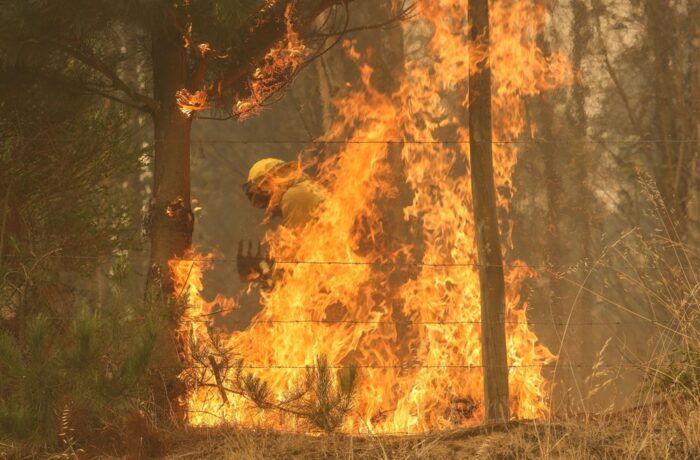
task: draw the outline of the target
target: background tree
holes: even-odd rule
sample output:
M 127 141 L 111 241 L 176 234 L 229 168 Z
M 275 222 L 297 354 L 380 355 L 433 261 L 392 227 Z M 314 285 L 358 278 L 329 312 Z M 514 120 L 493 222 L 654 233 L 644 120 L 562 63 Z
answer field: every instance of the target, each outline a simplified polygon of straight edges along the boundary
M 696 0 L 677 2 L 648 2 L 593 0 L 574 0 L 567 2 L 542 2 L 550 8 L 551 19 L 543 37 L 553 49 L 566 48 L 578 75 L 569 92 L 528 101 L 528 115 L 538 128 L 519 160 L 515 181 L 518 191 L 513 200 L 515 245 L 522 257 L 538 270 L 539 276 L 531 282 L 530 305 L 537 320 L 556 321 L 555 326 L 535 326 L 539 336 L 554 349 L 561 349 L 559 375 L 560 403 L 575 411 L 607 407 L 613 394 L 617 404 L 623 404 L 639 377 L 632 374 L 621 376 L 612 383 L 624 391 L 597 391 L 594 398 L 587 395 L 598 384 L 590 380 L 591 365 L 604 358 L 605 362 L 631 361 L 648 356 L 653 346 L 665 347 L 672 342 L 664 330 L 638 323 L 640 316 L 667 322 L 666 307 L 675 301 L 646 297 L 630 285 L 630 280 L 645 277 L 644 284 L 654 291 L 662 289 L 663 277 L 655 268 L 660 259 L 679 268 L 678 255 L 670 248 L 696 248 L 697 195 L 700 185 L 697 180 L 698 138 L 692 128 L 698 124 L 697 100 L 693 92 L 697 85 L 697 31 L 689 17 L 699 7 Z M 686 266 L 693 262 L 684 256 L 698 253 L 694 250 L 681 256 Z M 547 119 L 551 129 L 542 129 Z
M 284 88 L 304 64 L 324 52 L 327 38 L 342 33 L 343 23 L 347 27 L 347 2 L 336 0 L 289 0 L 270 3 L 252 0 L 191 2 L 184 0 L 174 2 L 133 0 L 122 2 L 100 1 L 77 1 L 25 2 L 7 1 L 0 16 L 3 44 L 0 50 L 0 62 L 7 71 L 28 78 L 43 80 L 63 89 L 101 96 L 135 110 L 151 119 L 153 130 L 153 184 L 146 229 L 150 237 L 151 247 L 149 283 L 160 292 L 170 294 L 172 289 L 167 262 L 174 257 L 183 257 L 191 246 L 194 217 L 191 209 L 190 144 L 192 114 L 216 104 L 227 108 L 228 118 L 242 119 L 254 113 L 277 92 Z M 140 66 L 151 71 L 149 77 L 139 85 L 129 84 L 123 76 L 125 66 Z M 169 368 L 176 362 L 177 348 L 187 345 L 164 345 L 173 341 L 163 340 L 164 361 Z M 318 16 L 334 6 L 345 7 L 345 16 L 334 11 L 319 31 L 313 27 Z M 173 330 L 180 316 L 174 311 L 172 320 Z M 173 396 L 182 392 L 174 387 L 167 390 Z M 114 42 L 125 44 L 115 48 Z
M 137 147 L 132 137 L 137 131 L 124 113 L 99 97 L 54 86 L 51 82 L 0 70 L 0 259 L 0 439 L 23 440 L 31 445 L 70 448 L 79 438 L 84 448 L 91 429 L 105 430 L 104 442 L 118 442 L 126 419 L 139 418 L 135 401 L 145 396 L 146 371 L 163 313 L 128 294 L 129 268 L 125 254 L 140 247 L 139 193 L 127 185 L 141 167 L 140 155 L 148 154 Z

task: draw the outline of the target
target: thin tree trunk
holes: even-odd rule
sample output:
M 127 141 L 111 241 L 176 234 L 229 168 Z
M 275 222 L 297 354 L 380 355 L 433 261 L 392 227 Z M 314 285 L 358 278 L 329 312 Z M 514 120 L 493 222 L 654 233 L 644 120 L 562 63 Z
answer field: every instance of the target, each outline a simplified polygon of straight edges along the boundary
M 688 195 L 688 221 L 687 225 L 688 231 L 687 241 L 691 247 L 700 247 L 700 118 L 700 25 L 696 19 L 700 13 L 700 1 L 695 0 L 689 8 L 688 15 L 692 20 L 688 21 L 690 25 L 690 43 L 691 47 L 689 60 L 690 66 L 689 73 L 691 77 L 690 90 L 691 109 L 688 115 L 691 119 L 688 139 L 695 141 L 688 144 L 690 160 L 690 165 Z
M 150 237 L 151 241 L 151 262 L 154 273 L 163 287 L 163 292 L 170 293 L 172 285 L 169 281 L 167 262 L 174 257 L 181 257 L 192 244 L 193 218 L 190 206 L 190 142 L 191 120 L 178 109 L 175 97 L 176 91 L 186 87 L 187 70 L 184 50 L 180 35 L 167 33 L 153 39 L 153 51 L 154 93 L 160 106 L 154 117 L 155 151 Z
M 5 243 L 5 238 L 7 219 L 9 212 L 9 208 L 10 186 L 8 185 L 5 192 L 1 210 L 0 211 L 0 268 L 2 268 L 2 263 L 4 251 Z
M 395 196 L 379 196 L 375 204 L 381 209 L 383 236 L 375 243 L 383 254 L 399 253 L 401 248 L 414 241 L 415 235 L 411 235 L 411 229 L 403 215 L 403 209 L 411 204 L 413 195 L 407 183 L 401 153 L 403 148 L 403 144 L 391 144 L 386 146 L 387 150 L 385 161 L 390 172 L 384 179 L 387 183 L 397 187 L 399 193 Z M 399 90 L 400 83 L 404 78 L 404 42 L 403 31 L 399 26 L 395 28 L 374 30 L 362 39 L 358 39 L 358 45 L 367 52 L 369 65 L 374 69 L 371 79 L 371 85 L 381 93 L 390 98 Z M 384 293 L 387 303 L 393 306 L 394 315 L 403 315 L 400 303 L 399 287 L 406 282 L 409 275 L 407 267 L 379 268 L 382 277 L 388 276 L 387 289 Z M 373 18 L 391 16 L 392 1 L 384 0 L 364 6 L 361 15 L 364 23 L 371 23 Z M 402 330 L 398 334 L 401 338 L 406 331 Z M 399 322 L 407 318 L 393 318 Z
M 186 51 L 183 45 L 182 37 L 175 27 L 163 26 L 163 30 L 153 35 L 152 50 L 154 95 L 160 106 L 154 116 L 155 152 L 153 186 L 153 195 L 150 208 L 150 232 L 151 250 L 148 289 L 172 306 L 167 318 L 168 328 L 156 345 L 157 362 L 162 368 L 159 376 L 162 381 L 156 388 L 162 388 L 164 394 L 159 395 L 161 407 L 168 407 L 177 419 L 185 416 L 182 397 L 187 389 L 178 378 L 179 368 L 183 363 L 181 358 L 186 342 L 177 332 L 181 315 L 167 262 L 174 257 L 183 257 L 192 244 L 193 218 L 190 203 L 190 140 L 191 120 L 178 109 L 175 97 L 176 91 L 186 87 L 187 77 Z
M 656 180 L 664 203 L 674 214 L 673 218 L 679 218 L 673 224 L 683 223 L 686 216 L 685 207 L 687 196 L 687 184 L 685 177 L 689 163 L 685 150 L 686 144 L 673 141 L 682 137 L 682 121 L 685 117 L 683 104 L 677 96 L 679 92 L 677 80 L 678 73 L 683 73 L 675 58 L 678 45 L 676 35 L 676 17 L 674 8 L 670 0 L 646 0 L 643 5 L 646 16 L 647 32 L 653 58 L 654 71 L 652 85 L 654 100 L 654 116 L 650 132 L 655 141 L 662 141 L 654 144 L 661 156 L 654 166 Z M 681 228 L 682 233 L 686 228 Z
M 586 142 L 582 143 L 568 145 L 568 151 L 572 156 L 572 164 L 574 168 L 574 182 L 566 207 L 572 211 L 574 234 L 579 241 L 580 251 L 574 251 L 584 259 L 590 259 L 592 255 L 592 229 L 594 225 L 590 206 L 595 200 L 588 183 L 588 174 L 593 168 Z M 582 67 L 592 34 L 588 8 L 584 0 L 572 0 L 573 17 L 572 32 L 573 37 L 572 62 L 574 69 L 582 75 Z M 585 379 L 590 372 L 596 352 L 604 342 L 600 328 L 593 331 L 581 326 L 573 335 L 581 345 L 573 358 L 579 361 L 582 365 L 579 376 Z M 574 138 L 582 141 L 586 139 L 588 118 L 585 110 L 587 88 L 582 81 L 577 81 L 572 89 L 572 97 L 568 109 Z M 583 324 L 593 322 L 595 298 L 589 291 L 584 289 L 580 294 L 578 301 L 572 308 L 576 309 L 572 318 Z M 588 280 L 595 285 L 598 279 L 595 273 Z M 585 277 L 589 273 L 583 272 L 581 276 Z M 591 388 L 585 389 L 590 392 Z
M 471 182 L 476 228 L 476 238 L 480 268 L 482 361 L 484 368 L 484 391 L 486 422 L 507 420 L 509 416 L 509 402 L 505 325 L 505 286 L 497 212 L 496 194 L 493 173 L 492 152 L 491 91 L 491 73 L 488 64 L 474 76 L 473 72 L 468 84 Z M 489 17 L 488 0 L 470 0 L 468 14 L 471 22 L 470 37 L 471 41 L 482 40 L 488 47 L 489 39 Z
M 330 129 L 332 123 L 331 118 L 331 104 L 332 100 L 329 80 L 324 68 L 324 63 L 323 59 L 317 59 L 314 65 L 317 73 L 318 85 L 318 94 L 320 102 L 320 106 L 321 116 L 320 116 L 322 131 L 325 135 Z

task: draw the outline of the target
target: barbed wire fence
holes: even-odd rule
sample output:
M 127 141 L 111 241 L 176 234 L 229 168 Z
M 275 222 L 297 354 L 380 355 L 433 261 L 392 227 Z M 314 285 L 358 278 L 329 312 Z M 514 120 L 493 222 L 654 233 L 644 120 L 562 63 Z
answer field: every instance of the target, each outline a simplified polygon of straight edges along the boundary
M 253 325 L 354 325 L 389 325 L 453 327 L 479 325 L 484 324 L 477 320 L 377 320 L 347 319 L 339 320 L 306 318 L 272 319 L 252 319 L 247 321 L 227 318 L 225 322 L 246 327 Z M 353 144 L 376 145 L 408 144 L 423 145 L 466 145 L 470 141 L 452 140 L 306 140 L 192 140 L 191 145 L 239 145 L 262 144 L 276 145 L 287 144 L 316 146 Z M 503 321 L 505 325 L 519 326 L 584 327 L 611 327 L 647 325 L 658 328 L 669 334 L 684 335 L 677 321 L 668 323 L 653 318 L 649 318 L 638 312 L 628 310 L 625 312 L 639 317 L 633 320 L 587 321 Z M 373 261 L 274 260 L 275 264 L 286 265 L 354 266 L 380 268 L 390 268 L 407 267 L 433 269 L 472 268 L 479 269 L 491 266 L 469 262 L 402 262 Z M 572 143 L 585 144 L 606 144 L 615 145 L 672 143 L 679 144 L 698 144 L 700 140 L 690 139 L 555 139 L 547 140 L 529 139 L 517 141 L 490 141 L 494 144 L 512 145 Z M 385 369 L 408 370 L 435 369 L 468 370 L 483 369 L 483 365 L 470 363 L 456 364 L 436 364 L 422 363 L 410 363 L 390 365 L 349 365 L 330 364 L 328 368 L 336 370 L 353 369 Z M 511 264 L 505 263 L 500 266 L 506 268 L 554 272 L 559 274 L 579 269 L 592 270 L 585 263 L 564 267 L 555 267 L 551 265 Z M 593 363 L 554 362 L 534 364 L 512 364 L 505 367 L 510 370 L 525 369 L 556 369 L 559 365 L 567 368 L 589 370 Z M 302 363 L 282 363 L 265 365 L 243 364 L 238 367 L 245 370 L 306 370 L 312 368 L 314 364 Z M 649 372 L 651 368 L 650 362 L 638 361 L 613 364 L 597 363 L 596 368 L 603 369 Z M 659 265 L 630 265 L 610 266 L 597 264 L 594 269 L 615 271 L 634 270 L 659 270 Z M 210 321 L 212 317 L 233 313 L 237 308 L 215 310 L 185 318 L 185 322 Z M 236 258 L 216 257 L 179 258 L 178 260 L 194 264 L 215 262 L 236 263 Z M 52 254 L 43 258 L 50 259 L 103 260 L 104 257 L 84 255 Z M 181 369 L 208 370 L 207 365 L 177 366 Z M 4 255 L 5 259 L 20 258 L 31 259 L 35 256 L 22 256 Z M 214 151 L 217 157 L 226 161 L 225 157 Z M 393 432 L 385 434 L 411 434 L 406 432 Z M 699 368 L 690 362 L 688 367 Z M 236 169 L 237 173 L 244 177 L 244 173 Z
M 424 263 L 420 262 L 378 262 L 364 261 L 274 260 L 274 264 L 279 265 L 361 266 L 365 267 L 382 268 L 412 267 L 417 268 L 486 268 L 495 266 L 469 262 Z M 359 324 L 378 325 L 382 324 L 421 325 L 470 325 L 483 324 L 477 320 L 415 320 L 398 321 L 370 320 L 287 319 L 269 319 L 248 321 L 228 320 L 233 324 Z M 565 326 L 615 326 L 645 324 L 661 327 L 675 333 L 679 332 L 663 322 L 653 318 L 649 318 L 638 312 L 626 309 L 626 313 L 639 316 L 636 320 L 591 321 L 586 322 L 564 321 L 503 321 L 507 325 L 526 325 L 531 326 L 542 325 Z M 523 263 L 514 264 L 504 263 L 497 267 L 553 272 L 559 275 L 574 270 L 609 270 L 618 272 L 624 270 L 657 270 L 664 267 L 649 265 L 639 266 L 633 265 L 614 266 L 597 264 L 593 267 L 579 264 L 557 268 L 552 265 L 531 265 Z M 192 262 L 183 286 L 188 284 L 195 264 L 219 262 L 235 263 L 238 259 L 212 256 L 214 257 L 179 257 L 173 260 L 180 262 Z M 41 258 L 45 259 L 61 259 L 102 261 L 103 256 L 52 254 Z M 238 310 L 234 307 L 216 310 L 198 315 L 195 318 L 223 315 Z M 36 260 L 35 256 L 6 255 L 6 259 L 15 259 Z M 181 291 L 177 297 L 183 296 Z

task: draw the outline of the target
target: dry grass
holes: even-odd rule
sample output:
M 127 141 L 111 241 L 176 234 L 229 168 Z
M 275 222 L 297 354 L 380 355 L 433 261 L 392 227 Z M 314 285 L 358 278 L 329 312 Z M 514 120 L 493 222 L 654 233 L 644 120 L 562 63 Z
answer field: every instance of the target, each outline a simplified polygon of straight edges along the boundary
M 295 459 L 533 459 L 700 459 L 700 408 L 693 402 L 676 398 L 627 411 L 565 421 L 513 422 L 496 426 L 410 436 L 361 436 L 339 435 L 310 436 L 262 431 L 238 430 L 234 428 L 194 429 L 178 434 L 168 459 L 177 460 L 204 459 L 232 459 L 249 460 L 286 458 Z

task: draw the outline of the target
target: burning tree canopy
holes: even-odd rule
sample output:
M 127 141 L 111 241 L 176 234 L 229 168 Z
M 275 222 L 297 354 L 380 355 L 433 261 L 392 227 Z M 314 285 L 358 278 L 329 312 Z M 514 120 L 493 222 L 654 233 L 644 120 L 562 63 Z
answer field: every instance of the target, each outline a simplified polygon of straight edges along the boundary
M 272 400 L 284 401 L 321 355 L 342 375 L 355 366 L 360 372 L 354 408 L 341 425 L 343 430 L 380 432 L 417 431 L 471 424 L 483 418 L 478 266 L 467 157 L 469 134 L 465 123 L 466 85 L 470 70 L 489 64 L 493 74 L 493 125 L 495 173 L 503 228 L 510 229 L 507 214 L 514 189 L 511 180 L 518 153 L 514 140 L 527 129 L 522 99 L 571 83 L 572 72 L 563 54 L 545 54 L 536 44 L 547 19 L 545 7 L 538 1 L 494 2 L 491 14 L 491 44 L 489 53 L 477 42 L 468 54 L 467 3 L 455 0 L 435 1 L 421 0 L 416 3 L 416 16 L 402 24 L 404 36 L 416 41 L 417 53 L 407 60 L 396 89 L 386 92 L 373 86 L 370 56 L 345 43 L 361 72 L 362 86 L 336 102 L 340 117 L 321 141 L 341 141 L 339 149 L 320 163 L 316 180 L 325 189 L 325 198 L 313 221 L 300 228 L 279 227 L 265 235 L 272 256 L 279 264 L 275 286 L 262 294 L 262 309 L 245 330 L 230 333 L 209 331 L 206 318 L 215 303 L 201 298 L 203 272 L 212 266 L 210 261 L 193 253 L 184 259 L 171 261 L 176 289 L 187 293 L 191 301 L 182 327 L 199 354 L 226 347 L 244 359 L 237 372 L 204 372 L 204 381 L 190 389 L 188 404 L 192 424 L 213 424 L 230 421 L 252 426 L 298 429 L 300 421 L 292 415 L 281 416 L 272 410 L 262 411 L 240 394 L 229 394 L 222 405 L 221 388 L 233 388 L 241 370 L 268 384 Z M 533 274 L 522 262 L 507 268 L 507 347 L 512 414 L 519 418 L 539 418 L 547 413 L 548 389 L 541 369 L 556 359 L 528 327 L 526 309 L 519 295 L 522 282 Z

